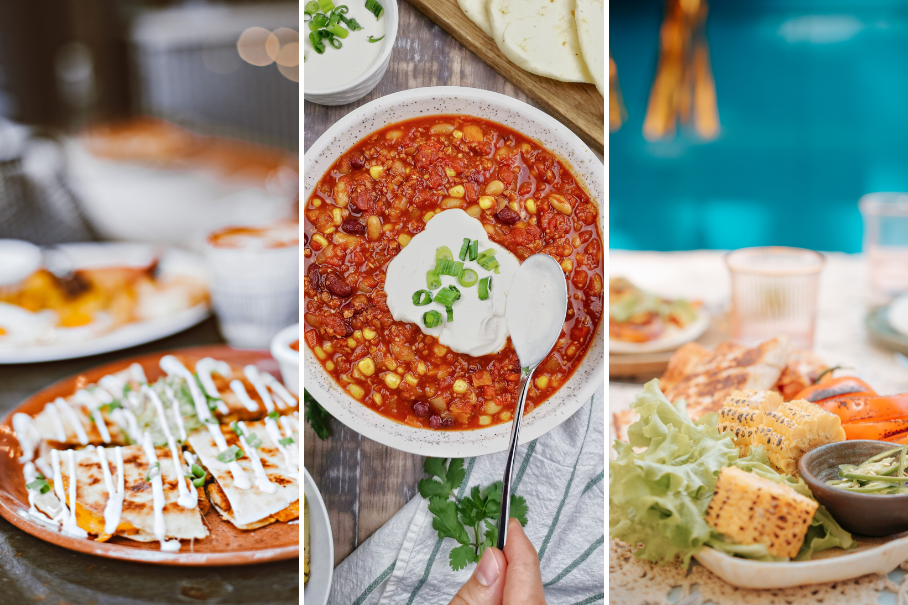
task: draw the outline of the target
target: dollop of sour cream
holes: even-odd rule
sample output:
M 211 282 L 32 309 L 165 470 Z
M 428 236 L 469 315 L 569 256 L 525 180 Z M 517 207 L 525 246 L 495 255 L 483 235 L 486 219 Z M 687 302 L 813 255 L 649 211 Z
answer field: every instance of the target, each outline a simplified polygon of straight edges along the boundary
M 480 221 L 471 217 L 461 209 L 450 209 L 435 215 L 428 223 L 426 229 L 412 238 L 409 243 L 389 264 L 386 275 L 385 288 L 388 306 L 395 320 L 414 323 L 426 334 L 437 338 L 440 343 L 459 353 L 475 356 L 480 356 L 498 352 L 505 346 L 509 334 L 505 314 L 509 288 L 520 263 L 513 254 L 490 240 Z M 456 285 L 462 297 L 453 304 L 454 320 L 448 323 L 444 306 L 434 302 L 424 306 L 416 306 L 412 300 L 414 292 L 427 289 L 426 274 L 435 267 L 437 248 L 447 246 L 457 261 L 464 239 L 478 240 L 478 252 L 494 248 L 499 265 L 499 274 L 485 270 L 476 261 L 464 261 L 464 268 L 474 269 L 481 279 L 491 275 L 492 289 L 487 300 L 479 300 L 478 283 L 468 287 L 460 285 L 457 278 L 450 276 L 441 276 L 442 287 Z M 426 328 L 422 315 L 431 310 L 439 311 L 442 316 L 442 324 L 433 328 Z

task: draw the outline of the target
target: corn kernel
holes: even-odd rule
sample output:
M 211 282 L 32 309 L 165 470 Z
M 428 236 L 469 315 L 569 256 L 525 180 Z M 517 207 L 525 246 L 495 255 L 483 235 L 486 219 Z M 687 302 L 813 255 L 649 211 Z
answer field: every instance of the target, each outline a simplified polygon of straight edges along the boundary
M 322 202 L 320 199 L 316 198 L 314 199 L 313 199 L 310 205 L 313 208 L 317 208 L 321 206 Z
M 440 357 L 445 355 L 447 352 L 447 348 L 441 345 L 436 345 L 433 347 L 433 351 L 435 355 Z
M 465 393 L 467 389 L 467 382 L 461 379 L 457 379 L 454 383 L 452 390 L 456 393 L 461 394 Z
M 363 340 L 363 336 L 362 331 L 358 330 L 356 330 L 353 335 L 353 338 L 357 340 L 355 341 L 362 342 Z
M 364 390 L 359 386 L 355 384 L 350 384 L 347 388 L 348 392 L 356 399 L 362 399 L 364 395 Z
M 373 180 L 377 180 L 381 177 L 384 172 L 384 168 L 380 165 L 376 165 L 371 167 L 369 171 L 371 176 Z
M 535 382 L 536 387 L 541 390 L 548 388 L 549 380 L 548 376 L 543 375 L 537 378 Z
M 511 420 L 512 418 L 512 413 L 507 411 L 503 412 L 500 413 L 499 418 L 502 422 L 507 422 Z
M 326 370 L 330 372 L 334 370 L 336 366 L 335 365 L 332 361 L 326 361 L 325 366 Z
M 481 426 L 486 426 L 491 424 L 491 417 L 487 415 L 483 415 L 478 417 L 478 424 Z
M 383 402 L 383 398 L 381 394 L 377 392 L 374 392 L 372 396 L 373 400 L 376 404 L 377 405 L 381 406 Z
M 325 352 L 331 354 L 335 353 L 334 352 L 333 346 L 331 342 L 326 342 L 323 347 Z
M 535 215 L 537 211 L 536 201 L 532 198 L 526 199 L 525 205 L 527 213 Z
M 478 201 L 480 208 L 484 209 L 488 209 L 495 205 L 495 198 L 491 196 L 481 196 Z
M 389 356 L 385 358 L 385 365 L 389 370 L 393 371 L 397 369 L 398 365 L 396 361 L 393 357 Z
M 411 240 L 411 236 L 407 234 L 400 234 L 397 239 L 401 246 L 405 247 L 409 244 Z
M 465 189 L 463 185 L 455 185 L 448 190 L 449 195 L 453 197 L 459 198 L 463 198 L 465 194 Z
M 355 339 L 352 337 L 348 337 L 347 339 L 347 343 L 348 347 L 352 349 L 356 348 L 357 344 Z
M 323 360 L 327 359 L 327 355 L 324 350 L 320 347 L 315 347 L 314 351 L 316 356 L 321 360 Z
M 413 386 L 417 386 L 420 380 L 408 372 L 404 377 L 404 380 L 408 383 Z
M 340 208 L 334 208 L 332 211 L 332 215 L 333 221 L 335 226 L 340 226 L 343 221 L 343 217 L 342 212 Z
M 457 174 L 456 173 L 453 169 L 449 167 L 445 167 L 445 171 L 446 175 L 450 178 L 455 176 Z
M 384 375 L 384 381 L 387 386 L 392 389 L 396 389 L 400 384 L 401 380 L 400 376 L 393 372 L 389 372 Z
M 453 134 L 454 137 L 458 139 L 462 139 L 463 135 L 463 132 L 459 130 L 454 130 L 452 134 Z
M 318 233 L 312 236 L 311 241 L 312 248 L 319 251 L 329 244 L 328 243 L 327 239 L 321 234 Z M 317 247 L 313 244 L 318 244 L 318 247 Z
M 365 357 L 358 362 L 357 366 L 359 370 L 363 375 L 368 376 L 372 376 L 375 372 L 376 368 L 373 360 L 369 357 Z
M 430 211 L 425 214 L 423 218 L 425 223 L 429 222 L 430 219 L 434 217 L 434 215 L 435 215 L 433 211 Z
M 419 362 L 417 368 L 418 373 L 421 375 L 426 375 L 427 372 L 427 368 L 424 362 Z
M 519 212 L 519 206 L 517 200 L 513 201 L 508 204 L 509 208 L 515 212 Z
M 363 331 L 363 336 L 366 340 L 370 340 L 374 339 L 376 335 L 377 335 L 375 331 L 369 328 L 365 328 Z
M 562 270 L 566 273 L 570 273 L 573 269 L 573 261 L 570 259 L 564 259 L 561 263 Z

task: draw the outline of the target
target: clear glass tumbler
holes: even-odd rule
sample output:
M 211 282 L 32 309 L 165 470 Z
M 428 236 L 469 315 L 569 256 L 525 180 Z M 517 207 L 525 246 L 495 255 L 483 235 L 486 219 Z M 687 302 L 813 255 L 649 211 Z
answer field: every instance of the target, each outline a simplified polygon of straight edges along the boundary
M 859 206 L 864 222 L 864 235 L 863 250 L 869 261 L 872 292 L 877 296 L 888 299 L 908 291 L 908 193 L 871 193 L 860 198 Z
M 724 257 L 731 275 L 731 336 L 734 341 L 751 346 L 783 334 L 787 334 L 796 348 L 812 349 L 817 312 L 819 276 L 825 258 L 817 252 L 804 249 L 780 247 L 759 247 L 742 249 L 730 252 Z

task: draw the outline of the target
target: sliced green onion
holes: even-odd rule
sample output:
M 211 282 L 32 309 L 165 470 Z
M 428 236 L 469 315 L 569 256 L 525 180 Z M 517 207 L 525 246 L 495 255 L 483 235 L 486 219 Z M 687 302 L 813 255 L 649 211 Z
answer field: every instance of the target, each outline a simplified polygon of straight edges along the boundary
M 465 287 L 470 287 L 476 284 L 478 278 L 478 274 L 474 270 L 470 269 L 464 269 L 463 273 L 458 279 L 460 284 Z
M 145 477 L 145 481 L 150 483 L 153 479 L 157 477 L 161 474 L 160 463 L 161 462 L 157 461 L 150 466 L 148 471 Z
M 349 18 L 345 16 L 341 15 L 340 19 L 347 27 L 351 31 L 355 31 L 365 29 L 353 18 Z M 370 43 L 371 41 L 372 36 L 370 36 Z M 384 36 L 381 37 L 384 38 Z
M 320 36 L 315 32 L 309 33 L 309 39 L 312 46 L 316 53 L 321 54 L 325 53 L 325 47 L 321 40 Z
M 279 440 L 279 444 L 285 447 L 292 445 L 294 442 L 293 437 L 289 436 Z
M 476 261 L 478 256 L 478 240 L 473 240 L 470 245 L 469 250 L 469 261 Z
M 436 293 L 433 302 L 441 304 L 445 306 L 450 306 L 461 297 L 460 291 L 455 286 L 451 285 L 446 288 L 443 288 Z
M 327 30 L 339 38 L 343 39 L 347 37 L 349 33 L 348 30 L 340 25 L 336 24 L 334 25 L 328 25 Z
M 341 15 L 333 11 L 328 17 L 327 28 L 338 24 L 340 20 Z
M 316 32 L 321 29 L 327 26 L 329 21 L 327 16 L 321 13 L 314 15 L 309 24 L 310 31 Z
M 439 274 L 434 270 L 429 270 L 427 273 L 427 288 L 430 290 L 434 290 L 439 288 L 442 284 Z
M 267 414 L 266 417 L 271 419 L 277 421 L 279 417 L 279 413 L 276 411 L 272 411 Z
M 471 241 L 469 238 L 464 238 L 462 246 L 459 253 L 459 257 L 460 261 L 466 261 Z
M 313 15 L 319 11 L 319 5 L 316 0 L 312 0 L 307 2 L 305 6 L 304 13 L 307 15 Z
M 191 464 L 190 470 L 193 476 L 197 478 L 205 478 L 206 474 L 205 470 L 195 464 Z
M 26 487 L 30 490 L 37 490 L 40 494 L 44 494 L 50 491 L 51 487 L 47 482 L 43 475 L 39 474 L 33 482 L 27 483 Z
M 383 6 L 375 0 L 366 0 L 365 5 L 366 9 L 373 13 L 376 18 L 376 20 L 380 19 L 384 11 Z
M 368 42 L 371 43 L 375 43 L 380 41 L 384 39 L 384 35 L 378 38 L 374 38 L 371 34 L 368 38 Z
M 443 275 L 447 275 L 459 278 L 463 271 L 463 262 L 444 259 L 437 259 L 436 264 L 435 271 L 439 276 Z
M 428 290 L 419 290 L 413 294 L 412 299 L 413 304 L 417 306 L 423 306 L 427 305 L 431 303 L 433 298 L 432 293 Z
M 453 307 L 451 306 L 447 306 L 449 307 L 446 307 L 447 321 L 451 323 L 454 319 L 453 311 Z
M 484 251 L 478 254 L 478 259 L 481 259 L 487 257 L 491 257 L 495 256 L 496 252 L 497 251 L 493 248 Z M 478 244 L 478 239 L 477 242 Z
M 230 446 L 227 450 L 221 452 L 217 455 L 217 459 L 222 463 L 227 464 L 236 460 L 244 456 L 244 452 L 235 444 Z
M 239 437 L 243 436 L 243 433 L 241 429 L 238 425 L 238 421 L 233 421 L 230 425 L 231 430 Z
M 424 313 L 423 318 L 424 325 L 428 328 L 436 327 L 440 325 L 442 320 L 441 314 L 437 311 L 433 310 Z
M 492 276 L 482 278 L 479 282 L 478 291 L 478 296 L 480 300 L 487 300 L 489 296 L 492 289 Z
M 247 444 L 253 448 L 258 449 L 262 444 L 262 440 L 254 432 L 246 436 L 246 440 Z
M 343 45 L 341 41 L 336 37 L 332 37 L 334 36 L 328 38 L 328 42 L 333 48 L 338 49 L 342 48 Z
M 319 7 L 322 12 L 327 13 L 333 10 L 335 6 L 332 0 L 318 0 Z
M 440 259 L 453 260 L 453 255 L 451 250 L 446 246 L 442 246 L 437 249 L 436 254 L 436 259 Z
M 333 12 L 334 14 L 338 14 L 343 15 L 349 12 L 349 9 L 347 5 L 341 5 L 334 8 Z
M 480 266 L 484 269 L 488 271 L 494 270 L 497 274 L 499 265 L 497 259 L 493 256 L 487 256 L 483 257 L 481 255 L 477 261 Z
M 204 486 L 205 482 L 205 478 L 203 477 L 201 478 L 196 478 L 191 481 L 193 486 L 199 488 Z

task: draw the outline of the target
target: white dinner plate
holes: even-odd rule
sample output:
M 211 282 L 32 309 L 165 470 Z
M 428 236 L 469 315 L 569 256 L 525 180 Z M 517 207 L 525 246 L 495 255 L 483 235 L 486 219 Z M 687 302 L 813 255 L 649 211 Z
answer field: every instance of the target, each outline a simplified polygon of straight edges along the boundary
M 308 471 L 304 468 L 305 481 L 304 486 L 304 493 L 309 509 L 310 545 L 310 577 L 304 591 L 304 600 L 307 605 L 325 605 L 330 594 L 333 574 L 334 560 L 333 537 L 327 510 L 317 487 Z
M 701 308 L 697 313 L 697 318 L 683 329 L 669 329 L 662 337 L 648 342 L 638 343 L 609 339 L 609 352 L 617 354 L 636 354 L 672 351 L 689 342 L 696 340 L 706 331 L 710 323 L 710 315 Z
M 476 116 L 507 126 L 540 143 L 543 147 L 559 156 L 572 170 L 599 209 L 600 229 L 604 230 L 602 209 L 605 193 L 603 164 L 573 132 L 546 113 L 513 98 L 484 90 L 460 87 L 430 87 L 402 91 L 375 100 L 347 114 L 324 133 L 304 155 L 304 190 L 306 199 L 327 170 L 339 156 L 369 134 L 390 124 L 417 117 L 459 114 Z M 486 428 L 463 431 L 436 431 L 412 427 L 386 418 L 351 397 L 328 375 L 307 345 L 304 354 L 304 387 L 335 419 L 368 438 L 393 448 L 424 456 L 445 457 L 468 457 L 504 451 L 508 448 L 511 424 L 505 423 Z M 589 399 L 604 380 L 604 317 L 584 358 L 571 377 L 555 394 L 523 417 L 519 443 L 526 443 L 538 438 L 568 419 Z
M 892 302 L 888 308 L 887 313 L 888 322 L 893 330 L 905 336 L 908 336 L 908 294 L 899 297 Z
M 210 313 L 208 304 L 203 303 L 170 316 L 163 317 L 152 320 L 127 324 L 110 332 L 83 341 L 21 347 L 0 347 L 0 364 L 34 363 L 79 358 L 124 349 L 157 340 L 180 332 L 203 321 Z M 161 274 L 184 274 L 208 282 L 205 260 L 198 255 L 178 249 L 164 249 L 148 244 L 126 243 L 79 243 L 62 245 L 55 247 L 71 264 L 72 268 L 112 266 L 145 266 L 157 255 L 161 256 L 159 270 Z

